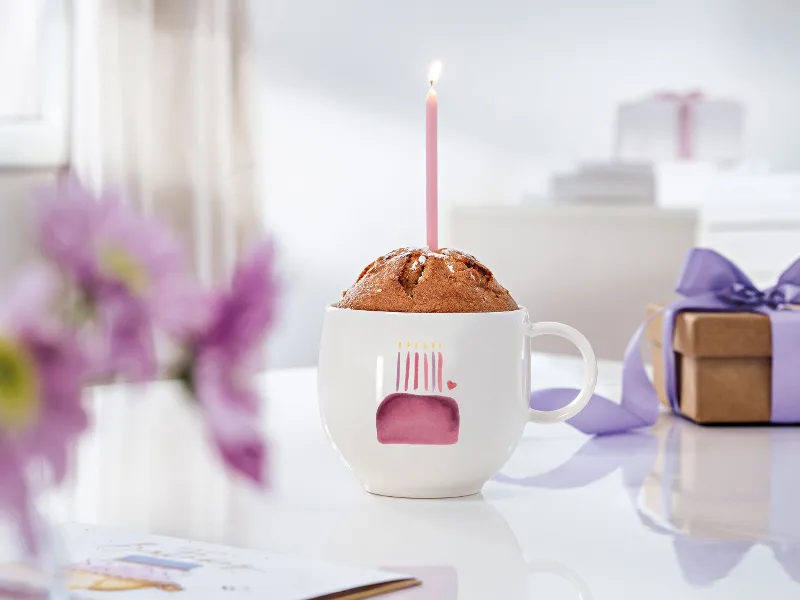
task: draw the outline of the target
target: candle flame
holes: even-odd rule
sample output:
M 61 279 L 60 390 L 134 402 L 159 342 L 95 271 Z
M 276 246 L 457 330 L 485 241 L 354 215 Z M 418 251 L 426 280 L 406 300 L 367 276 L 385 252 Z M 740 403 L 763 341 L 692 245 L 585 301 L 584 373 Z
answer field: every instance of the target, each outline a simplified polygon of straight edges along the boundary
M 429 80 L 432 87 L 438 80 L 441 75 L 442 71 L 442 65 L 441 61 L 437 60 L 432 63 L 430 67 L 429 74 Z

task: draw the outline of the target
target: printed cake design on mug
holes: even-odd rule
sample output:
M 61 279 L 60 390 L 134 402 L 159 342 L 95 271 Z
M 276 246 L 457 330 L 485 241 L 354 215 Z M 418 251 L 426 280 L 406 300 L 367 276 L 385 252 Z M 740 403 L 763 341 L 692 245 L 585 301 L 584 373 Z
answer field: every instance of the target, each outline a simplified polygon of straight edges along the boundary
M 444 357 L 441 343 L 405 342 L 398 342 L 396 361 L 395 391 L 384 398 L 378 407 L 376 415 L 377 440 L 382 444 L 447 445 L 458 443 L 460 416 L 458 404 L 455 399 L 444 394 L 457 388 L 457 383 L 444 378 Z

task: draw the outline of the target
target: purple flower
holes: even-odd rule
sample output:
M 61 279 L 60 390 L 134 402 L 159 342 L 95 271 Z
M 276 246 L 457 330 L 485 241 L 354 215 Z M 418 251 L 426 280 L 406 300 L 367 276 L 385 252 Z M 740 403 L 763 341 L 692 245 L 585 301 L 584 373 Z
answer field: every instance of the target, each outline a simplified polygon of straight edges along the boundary
M 157 369 L 152 328 L 157 327 L 174 336 L 184 336 L 200 327 L 207 317 L 206 308 L 200 288 L 192 277 L 186 264 L 183 249 L 177 238 L 158 221 L 141 216 L 114 195 L 93 196 L 74 176 L 65 176 L 43 193 L 39 223 L 40 245 L 46 256 L 59 266 L 77 287 L 99 325 L 101 336 L 100 351 L 105 358 L 104 367 L 108 375 L 118 373 L 136 381 L 155 377 Z
M 60 483 L 66 472 L 68 447 L 87 426 L 87 417 L 81 403 L 81 394 L 87 369 L 87 362 L 73 334 L 51 317 L 50 310 L 58 292 L 58 279 L 52 271 L 34 268 L 28 271 L 19 285 L 13 288 L 0 313 L 0 503 L 10 508 L 19 519 L 23 536 L 30 548 L 35 548 L 35 538 L 30 509 L 30 496 L 25 475 L 27 464 L 33 459 L 40 459 L 50 466 L 54 479 Z
M 275 274 L 273 250 L 271 244 L 262 244 L 239 264 L 234 273 L 230 289 L 211 298 L 212 315 L 204 332 L 197 338 L 192 350 L 193 358 L 191 384 L 213 438 L 227 465 L 259 484 L 264 484 L 266 447 L 259 428 L 259 398 L 252 381 L 259 364 L 258 360 L 267 334 L 274 320 L 278 294 Z

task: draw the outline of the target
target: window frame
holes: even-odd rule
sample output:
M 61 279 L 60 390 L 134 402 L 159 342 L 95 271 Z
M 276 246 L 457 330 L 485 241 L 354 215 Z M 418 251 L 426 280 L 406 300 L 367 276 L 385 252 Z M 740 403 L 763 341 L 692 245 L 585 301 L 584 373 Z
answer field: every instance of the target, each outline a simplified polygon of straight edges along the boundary
M 20 168 L 57 167 L 67 164 L 69 156 L 69 113 L 70 31 L 66 0 L 46 0 L 43 9 L 40 42 L 41 46 L 39 114 L 34 117 L 14 121 L 0 122 L 0 168 Z

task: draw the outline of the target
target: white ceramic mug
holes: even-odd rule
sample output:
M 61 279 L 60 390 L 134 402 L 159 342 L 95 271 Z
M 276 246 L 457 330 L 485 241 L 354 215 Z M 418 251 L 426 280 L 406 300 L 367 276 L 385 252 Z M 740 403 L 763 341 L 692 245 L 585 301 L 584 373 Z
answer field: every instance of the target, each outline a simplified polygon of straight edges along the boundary
M 526 422 L 556 423 L 574 416 L 586 405 L 597 384 L 597 364 L 589 341 L 574 328 L 555 322 L 531 323 L 526 310 L 480 313 L 399 313 L 326 308 L 320 350 L 318 387 L 322 420 L 333 446 L 369 492 L 387 496 L 430 498 L 465 496 L 479 492 L 484 483 L 503 466 L 518 443 Z M 553 411 L 530 410 L 530 338 L 542 335 L 556 335 L 570 340 L 580 350 L 586 366 L 582 390 L 570 404 Z

